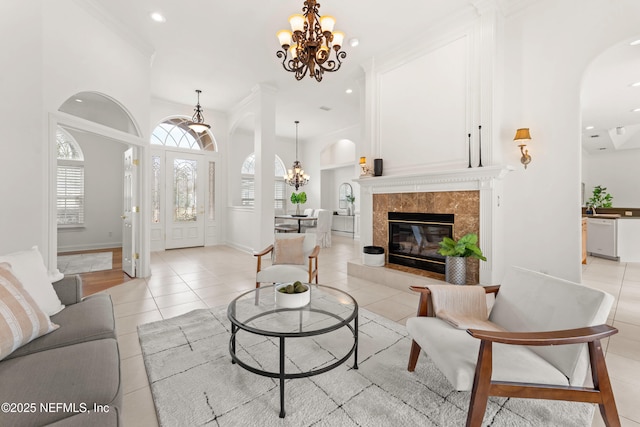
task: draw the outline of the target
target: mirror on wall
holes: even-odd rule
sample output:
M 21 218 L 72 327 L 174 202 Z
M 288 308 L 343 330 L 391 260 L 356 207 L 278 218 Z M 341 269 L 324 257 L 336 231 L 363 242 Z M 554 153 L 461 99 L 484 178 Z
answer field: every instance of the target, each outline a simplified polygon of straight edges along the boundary
M 341 209 L 345 209 L 348 207 L 349 203 L 347 199 L 347 196 L 351 196 L 353 193 L 352 186 L 348 183 L 342 183 L 339 187 L 339 208 Z

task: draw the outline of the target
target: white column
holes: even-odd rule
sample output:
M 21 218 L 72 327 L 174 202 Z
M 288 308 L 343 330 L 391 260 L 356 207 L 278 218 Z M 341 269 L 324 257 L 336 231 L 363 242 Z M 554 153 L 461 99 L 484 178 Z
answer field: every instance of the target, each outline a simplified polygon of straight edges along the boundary
M 253 90 L 254 98 L 253 107 L 255 115 L 254 147 L 255 161 L 255 179 L 254 188 L 255 192 L 254 207 L 254 223 L 257 227 L 254 239 L 254 249 L 259 250 L 266 247 L 273 242 L 274 224 L 274 187 L 275 131 L 275 98 L 276 90 L 272 87 L 258 84 Z

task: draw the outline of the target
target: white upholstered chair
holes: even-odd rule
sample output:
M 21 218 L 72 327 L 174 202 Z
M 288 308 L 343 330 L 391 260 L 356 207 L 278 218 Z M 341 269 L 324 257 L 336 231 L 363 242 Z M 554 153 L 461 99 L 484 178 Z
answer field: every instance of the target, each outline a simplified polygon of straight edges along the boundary
M 333 215 L 332 211 L 324 209 L 318 209 L 317 212 L 317 216 L 318 218 L 316 227 L 310 227 L 305 230 L 305 233 L 312 233 L 316 235 L 316 244 L 323 248 L 331 247 L 331 227 L 332 223 Z
M 485 292 L 498 294 L 488 319 L 491 324 L 460 329 L 443 320 L 447 313 L 434 317 L 432 300 L 433 292 L 426 288 L 411 288 L 421 293 L 417 317 L 409 318 L 405 324 L 413 341 L 407 370 L 414 371 L 421 350 L 425 351 L 457 391 L 472 391 L 466 426 L 481 426 L 489 396 L 579 401 L 598 404 L 606 426 L 619 426 L 620 422 L 603 354 L 600 340 L 619 332 L 606 323 L 614 298 L 607 293 L 540 273 L 513 267 L 499 286 L 484 287 Z M 478 286 L 462 286 L 461 288 L 474 288 Z M 496 325 L 498 330 L 488 330 Z M 586 387 L 591 382 L 594 387 Z
M 260 283 L 278 283 L 299 281 L 303 282 L 310 283 L 315 279 L 315 283 L 318 284 L 318 257 L 320 248 L 316 245 L 315 236 L 310 234 L 300 233 L 276 233 L 274 236 L 274 244 L 270 245 L 265 249 L 253 255 L 257 257 L 256 288 L 260 287 Z M 268 254 L 271 254 L 271 264 L 264 263 L 262 258 Z M 291 263 L 287 263 L 293 258 L 297 258 Z M 296 246 L 299 241 L 301 241 L 301 245 Z M 284 243 L 280 240 L 289 240 Z M 301 251 L 300 255 L 294 252 Z M 281 260 L 287 262 L 282 264 Z

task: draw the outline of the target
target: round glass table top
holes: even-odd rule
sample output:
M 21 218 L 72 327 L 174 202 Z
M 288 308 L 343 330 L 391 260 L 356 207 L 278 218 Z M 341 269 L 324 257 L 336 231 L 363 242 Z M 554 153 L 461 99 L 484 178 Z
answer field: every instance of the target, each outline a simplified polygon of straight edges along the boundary
M 228 311 L 228 317 L 233 324 L 244 330 L 266 336 L 309 336 L 322 334 L 339 328 L 349 323 L 357 316 L 358 306 L 353 297 L 341 290 L 321 285 L 310 284 L 310 302 L 305 306 L 298 308 L 284 308 L 277 305 L 275 299 L 275 285 L 264 286 L 240 295 L 229 304 Z

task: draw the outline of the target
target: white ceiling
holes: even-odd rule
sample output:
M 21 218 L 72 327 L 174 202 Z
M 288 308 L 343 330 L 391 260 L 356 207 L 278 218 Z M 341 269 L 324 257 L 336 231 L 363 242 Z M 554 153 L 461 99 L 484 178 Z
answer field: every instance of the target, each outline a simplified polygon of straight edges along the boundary
M 293 138 L 295 134 L 294 120 L 300 120 L 299 131 L 301 140 L 359 123 L 359 80 L 363 75 L 362 66 L 373 57 L 391 53 L 394 48 L 406 46 L 434 25 L 455 14 L 473 7 L 474 0 L 320 0 L 320 13 L 336 17 L 336 29 L 345 32 L 347 41 L 356 37 L 361 44 L 352 48 L 346 41 L 343 49 L 347 54 L 341 69 L 334 73 L 326 73 L 321 83 L 307 77 L 298 82 L 291 73 L 285 72 L 275 52 L 280 48 L 275 33 L 281 29 L 288 29 L 288 16 L 301 12 L 303 0 L 258 1 L 254 0 L 83 0 L 110 18 L 110 22 L 128 38 L 152 53 L 151 92 L 153 97 L 191 106 L 195 105 L 196 98 L 195 89 L 202 89 L 201 102 L 204 108 L 227 112 L 250 94 L 256 84 L 267 84 L 277 89 L 276 134 Z M 629 84 L 640 81 L 640 46 L 629 46 L 630 39 L 608 50 L 594 60 L 585 76 L 582 87 L 582 126 L 594 126 L 594 130 L 584 131 L 583 146 L 588 152 L 640 147 L 640 113 L 630 113 L 632 109 L 640 107 L 640 87 L 630 88 Z M 151 12 L 162 12 L 167 22 L 159 23 L 150 20 Z M 528 3 L 523 0 L 502 1 L 505 8 Z M 625 126 L 625 135 L 617 135 L 615 128 Z M 344 93 L 347 88 L 354 90 L 351 94 Z M 319 107 L 328 107 L 331 111 L 324 111 Z M 190 108 L 185 114 L 193 114 Z
M 640 107 L 640 87 L 631 87 L 633 83 L 640 82 L 640 45 L 630 45 L 636 39 L 630 39 L 620 43 L 608 49 L 596 58 L 588 69 L 582 83 L 582 100 L 583 147 L 588 153 L 609 152 L 613 150 L 635 149 L 640 148 L 640 112 L 631 111 Z M 585 129 L 593 125 L 594 129 Z
M 288 18 L 291 14 L 302 13 L 303 0 L 258 1 L 247 0 L 85 0 L 113 18 L 116 27 L 154 52 L 151 73 L 151 96 L 187 105 L 196 105 L 195 89 L 202 89 L 201 102 L 203 107 L 226 112 L 251 93 L 251 89 L 258 83 L 270 85 L 277 89 L 277 111 L 276 134 L 290 137 L 295 135 L 294 120 L 300 120 L 299 135 L 303 139 L 356 124 L 359 119 L 359 93 L 357 79 L 363 75 L 361 65 L 377 53 L 390 51 L 394 47 L 403 46 L 445 17 L 470 6 L 471 0 L 398 0 L 394 1 L 370 0 L 321 0 L 320 14 L 336 17 L 336 29 L 345 32 L 347 41 L 355 37 L 361 42 L 355 49 L 345 42 L 346 57 L 340 70 L 334 73 L 326 73 L 320 83 L 308 77 L 298 82 L 292 74 L 283 70 L 281 60 L 275 56 L 280 47 L 275 33 L 281 29 L 289 29 Z M 159 11 L 166 17 L 166 23 L 156 23 L 150 19 L 150 12 Z M 349 88 L 354 89 L 350 96 L 344 92 Z M 321 106 L 330 107 L 330 111 L 319 110 Z

